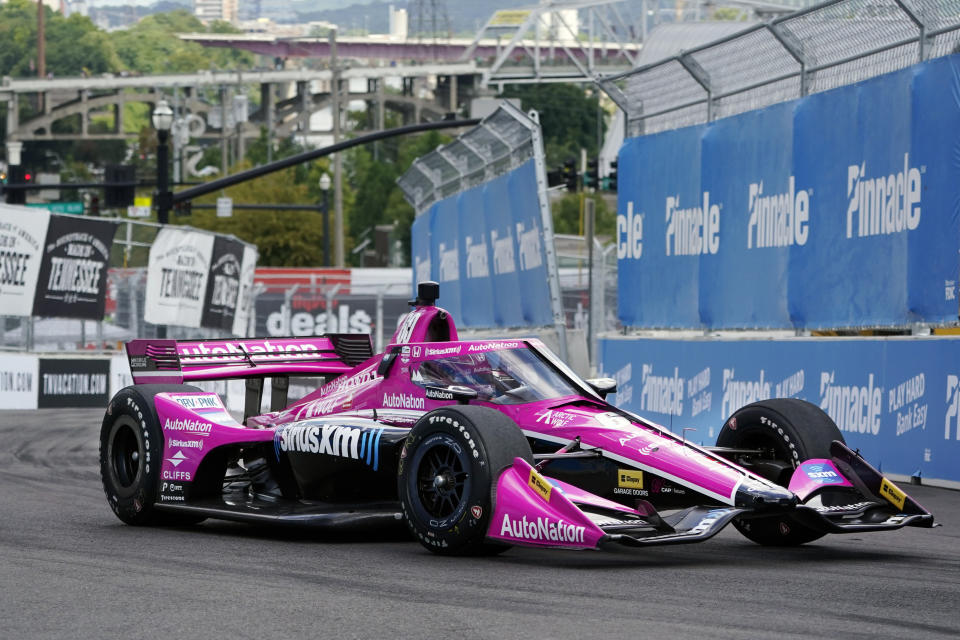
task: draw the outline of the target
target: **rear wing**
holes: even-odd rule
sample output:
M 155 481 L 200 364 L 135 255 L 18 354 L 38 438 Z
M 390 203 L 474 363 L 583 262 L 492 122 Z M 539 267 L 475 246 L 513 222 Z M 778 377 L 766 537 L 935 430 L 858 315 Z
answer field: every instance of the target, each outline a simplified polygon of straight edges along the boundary
M 135 384 L 164 383 L 180 384 L 185 382 L 222 379 L 277 377 L 295 375 L 313 376 L 328 375 L 338 376 L 373 356 L 371 337 L 364 334 L 328 334 L 318 337 L 292 338 L 258 338 L 233 340 L 183 341 L 168 339 L 139 339 L 126 342 L 126 348 L 132 376 Z

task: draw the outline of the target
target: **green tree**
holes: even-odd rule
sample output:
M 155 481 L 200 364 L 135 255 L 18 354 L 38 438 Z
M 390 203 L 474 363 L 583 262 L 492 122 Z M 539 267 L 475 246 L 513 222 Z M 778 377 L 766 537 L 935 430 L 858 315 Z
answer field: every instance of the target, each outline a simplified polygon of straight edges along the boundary
M 47 70 L 55 75 L 79 75 L 85 66 L 89 72 L 98 73 L 113 71 L 119 69 L 119 60 L 105 33 L 101 31 L 87 18 L 76 14 L 66 18 L 60 13 L 45 8 L 45 61 Z M 0 49 L 0 75 L 19 77 L 36 75 L 37 59 L 37 3 L 27 0 L 11 0 L 0 6 L 0 41 L 3 45 Z
M 247 52 L 230 49 L 207 49 L 196 43 L 181 40 L 177 34 L 206 31 L 202 23 L 186 9 L 181 9 L 170 12 L 147 16 L 129 29 L 117 31 L 111 34 L 111 40 L 125 69 L 142 73 L 189 72 L 213 68 L 247 68 L 253 65 L 253 55 Z M 216 21 L 210 28 L 211 32 L 224 33 L 232 29 Z
M 561 234 L 582 235 L 584 232 L 582 218 L 583 209 L 581 196 L 592 199 L 595 204 L 595 234 L 611 237 L 615 234 L 616 226 L 616 212 L 608 206 L 601 194 L 568 194 L 559 199 L 552 202 L 551 207 L 554 229 L 554 233 Z
M 524 110 L 534 109 L 538 112 L 543 134 L 547 164 L 551 167 L 559 166 L 568 158 L 580 159 L 580 148 L 586 149 L 588 156 L 596 156 L 598 149 L 598 116 L 600 120 L 600 130 L 601 138 L 606 129 L 605 119 L 596 94 L 588 96 L 582 88 L 571 84 L 548 83 L 529 85 L 510 85 L 501 97 L 519 98 Z

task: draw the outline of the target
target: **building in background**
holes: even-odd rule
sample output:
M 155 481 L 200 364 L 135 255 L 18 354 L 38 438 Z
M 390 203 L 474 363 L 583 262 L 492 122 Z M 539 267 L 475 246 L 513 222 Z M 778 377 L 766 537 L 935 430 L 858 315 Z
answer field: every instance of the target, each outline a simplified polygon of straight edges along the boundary
M 389 5 L 389 34 L 392 39 L 405 40 L 408 34 L 408 14 L 406 9 L 394 9 L 394 5 Z
M 236 23 L 238 19 L 238 0 L 194 0 L 194 12 L 197 18 L 206 23 L 219 20 Z

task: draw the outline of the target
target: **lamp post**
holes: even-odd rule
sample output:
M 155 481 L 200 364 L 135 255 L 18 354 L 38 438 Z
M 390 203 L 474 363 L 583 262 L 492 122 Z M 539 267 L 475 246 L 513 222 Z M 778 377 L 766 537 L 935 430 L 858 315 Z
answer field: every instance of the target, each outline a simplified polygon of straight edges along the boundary
M 330 266 L 330 246 L 329 223 L 329 190 L 331 186 L 331 178 L 325 171 L 319 179 L 319 186 L 323 194 L 322 205 L 324 243 L 323 250 L 323 258 L 324 266 Z
M 157 159 L 157 191 L 156 195 L 158 222 L 162 225 L 169 223 L 169 213 L 172 202 L 172 195 L 169 184 L 169 165 L 168 150 L 169 135 L 173 124 L 174 114 L 168 103 L 165 99 L 161 99 L 156 105 L 152 115 L 152 122 L 158 136 Z

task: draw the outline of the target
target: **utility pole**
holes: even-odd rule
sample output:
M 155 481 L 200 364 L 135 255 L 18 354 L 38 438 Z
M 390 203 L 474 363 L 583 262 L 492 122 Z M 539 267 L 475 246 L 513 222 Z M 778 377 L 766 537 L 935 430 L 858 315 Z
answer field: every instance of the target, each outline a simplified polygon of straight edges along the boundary
M 335 266 L 341 268 L 345 266 L 344 253 L 344 232 L 342 186 L 342 153 L 337 153 L 334 157 L 334 208 Z M 329 35 L 332 74 L 331 81 L 331 111 L 333 126 L 333 136 L 335 146 L 340 140 L 340 70 L 338 64 L 336 39 L 337 35 L 336 29 L 331 29 Z
M 37 0 L 38 12 L 37 18 L 38 26 L 37 57 L 37 73 L 39 78 L 46 78 L 45 57 L 45 8 L 43 0 Z

